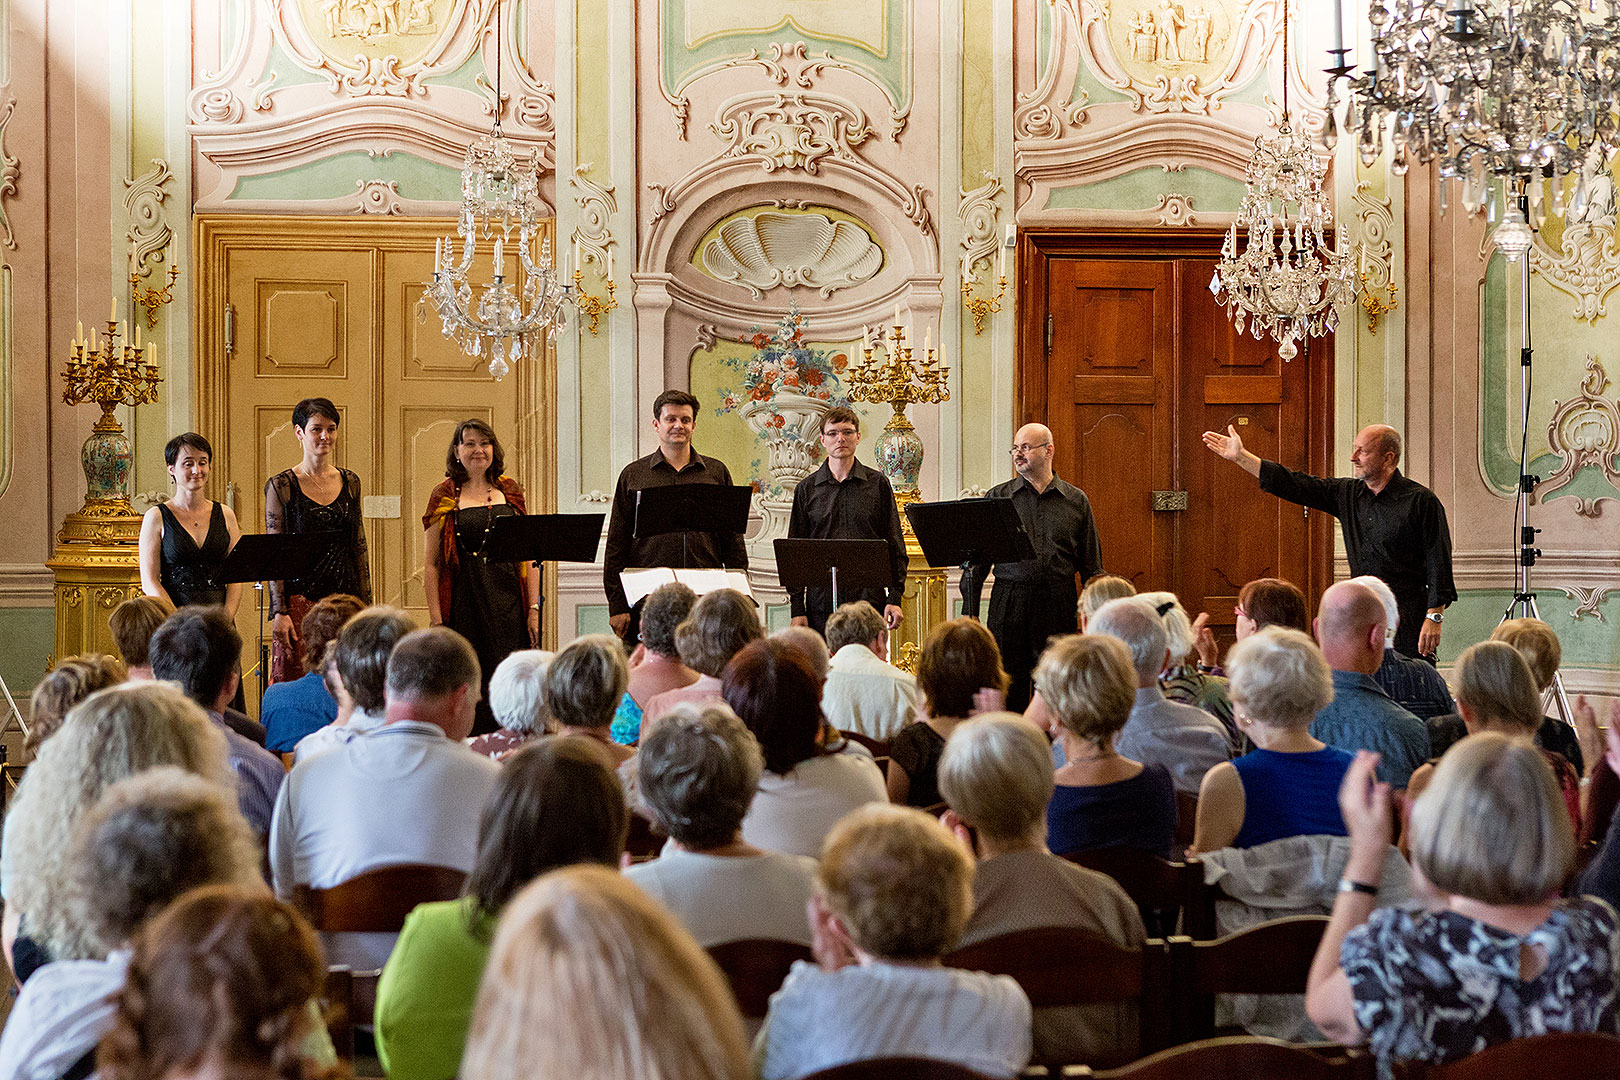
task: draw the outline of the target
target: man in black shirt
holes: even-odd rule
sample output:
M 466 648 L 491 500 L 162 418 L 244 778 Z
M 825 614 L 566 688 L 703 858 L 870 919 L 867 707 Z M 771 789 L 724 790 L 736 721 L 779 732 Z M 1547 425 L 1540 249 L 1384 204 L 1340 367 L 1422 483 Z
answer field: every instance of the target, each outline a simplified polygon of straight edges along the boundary
M 614 495 L 603 560 L 604 587 L 613 631 L 632 645 L 637 641 L 636 623 L 619 575 L 630 567 L 721 568 L 747 569 L 748 561 L 743 535 L 696 532 L 658 534 L 638 539 L 634 537 L 634 492 L 646 488 L 686 484 L 733 485 L 728 469 L 719 459 L 700 456 L 691 446 L 699 400 L 682 390 L 665 390 L 653 404 L 654 430 L 660 448 L 646 457 L 631 462 L 621 471 Z
M 1089 501 L 1084 492 L 1056 476 L 1052 467 L 1055 453 L 1050 430 L 1042 424 L 1028 424 L 1018 430 L 1011 453 L 1017 477 L 988 491 L 988 498 L 1011 498 L 1036 553 L 1033 559 L 997 564 L 987 623 L 1001 650 L 1003 665 L 1012 679 L 1006 702 L 1009 710 L 1022 712 L 1030 700 L 1032 671 L 1050 636 L 1076 633 L 1078 625 L 1076 574 L 1082 583 L 1102 570 L 1100 546 Z M 989 566 L 974 565 L 964 577 L 963 595 L 977 600 Z
M 1401 450 L 1400 435 L 1387 425 L 1370 425 L 1357 434 L 1351 455 L 1354 477 L 1323 479 L 1292 470 L 1247 451 L 1233 426 L 1226 435 L 1207 431 L 1201 437 L 1208 448 L 1259 478 L 1261 489 L 1287 500 L 1334 515 L 1340 520 L 1351 576 L 1373 575 L 1387 583 L 1397 598 L 1400 615 L 1395 648 L 1406 655 L 1433 658 L 1438 649 L 1444 608 L 1457 599 L 1451 564 L 1451 543 L 1445 510 L 1434 492 L 1401 474 L 1397 467 Z
M 858 415 L 849 407 L 835 407 L 822 416 L 820 438 L 827 457 L 820 467 L 796 486 L 787 536 L 791 538 L 822 539 L 882 539 L 889 544 L 890 581 L 886 590 L 840 590 L 840 603 L 865 600 L 882 612 L 888 628 L 893 630 L 902 622 L 901 602 L 908 561 L 900 521 L 890 482 L 882 473 L 857 461 L 854 454 L 860 438 Z M 830 586 L 790 592 L 792 622 L 822 632 L 833 607 Z

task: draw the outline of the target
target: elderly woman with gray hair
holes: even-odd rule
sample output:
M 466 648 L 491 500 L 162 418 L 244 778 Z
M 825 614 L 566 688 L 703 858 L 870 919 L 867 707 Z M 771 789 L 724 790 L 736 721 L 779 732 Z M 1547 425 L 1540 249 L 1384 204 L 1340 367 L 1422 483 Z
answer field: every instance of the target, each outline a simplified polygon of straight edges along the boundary
M 1167 635 L 1170 661 L 1159 676 L 1159 685 L 1166 698 L 1171 701 L 1198 707 L 1216 717 L 1227 729 L 1234 743 L 1238 743 L 1238 731 L 1225 677 L 1199 670 L 1195 661 L 1197 640 L 1208 617 L 1201 615 L 1197 624 L 1193 622 L 1175 594 L 1161 591 L 1138 594 L 1141 599 L 1151 603 L 1159 614 Z
M 760 938 L 812 943 L 807 911 L 817 865 L 813 858 L 765 850 L 744 841 L 741 825 L 758 787 L 764 764 L 758 743 L 741 720 L 722 702 L 701 706 L 684 704 L 669 712 L 643 742 L 637 757 L 639 798 L 655 824 L 672 840 L 658 859 L 628 868 L 625 875 L 676 915 L 702 947 L 734 940 Z
M 602 744 L 616 769 L 635 754 L 633 749 L 613 741 L 609 727 L 628 683 L 627 663 L 621 641 L 609 633 L 581 636 L 557 654 L 545 671 L 543 690 L 544 707 L 558 734 L 586 736 Z
M 496 761 L 503 760 L 545 732 L 547 716 L 544 705 L 545 674 L 556 654 L 549 651 L 529 649 L 510 653 L 496 668 L 489 685 L 490 707 L 500 730 L 468 739 L 469 748 Z

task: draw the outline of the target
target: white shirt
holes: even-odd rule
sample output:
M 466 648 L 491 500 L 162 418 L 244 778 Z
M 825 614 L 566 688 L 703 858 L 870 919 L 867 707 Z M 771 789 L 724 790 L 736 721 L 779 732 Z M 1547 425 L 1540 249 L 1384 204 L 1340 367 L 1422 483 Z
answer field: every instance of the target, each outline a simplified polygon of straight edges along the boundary
M 469 872 L 474 866 L 480 813 L 500 773 L 500 765 L 449 739 L 437 725 L 418 721 L 400 721 L 356 737 L 331 750 L 298 762 L 288 775 L 277 802 L 270 840 L 272 876 L 278 897 L 290 898 L 296 884 L 328 889 L 372 868 L 403 864 L 445 866 Z M 383 967 L 397 934 L 323 934 L 329 962 L 366 970 Z
M 879 962 L 828 972 L 811 963 L 796 962 L 780 990 L 773 997 L 754 1050 L 756 1070 L 763 1080 L 790 1080 L 837 1065 L 883 1057 L 919 1057 L 951 1061 L 989 1076 L 1014 1077 L 1023 1070 L 1032 1053 L 1032 1009 L 1024 992 L 1012 978 L 947 968 L 906 966 Z
M 668 847 L 658 859 L 629 867 L 623 875 L 676 915 L 702 948 L 743 939 L 776 939 L 811 945 L 807 909 L 817 865 L 814 859 L 767 851 L 755 856 L 717 856 Z
M 883 775 L 871 757 L 849 753 L 835 753 L 809 758 L 783 777 L 765 770 L 760 780 L 759 789 L 742 824 L 743 840 L 755 846 L 785 853 L 818 858 L 827 833 L 847 813 L 867 803 L 888 801 Z
M 385 719 L 384 714 L 355 709 L 344 725 L 328 724 L 318 729 L 299 740 L 294 749 L 294 762 L 301 762 L 306 758 L 341 745 L 361 735 L 383 726 Z
M 875 739 L 887 740 L 916 717 L 919 691 L 913 676 L 881 659 L 864 644 L 852 643 L 842 647 L 832 658 L 822 697 L 823 712 L 829 722 L 842 731 L 853 732 Z
M 7 1080 L 56 1080 L 98 1045 L 104 1035 L 111 1029 L 115 1014 L 114 996 L 122 989 L 131 955 L 126 949 L 110 953 L 105 960 L 75 960 L 54 962 L 41 966 L 24 985 L 10 1011 L 0 1038 L 0 1078 Z

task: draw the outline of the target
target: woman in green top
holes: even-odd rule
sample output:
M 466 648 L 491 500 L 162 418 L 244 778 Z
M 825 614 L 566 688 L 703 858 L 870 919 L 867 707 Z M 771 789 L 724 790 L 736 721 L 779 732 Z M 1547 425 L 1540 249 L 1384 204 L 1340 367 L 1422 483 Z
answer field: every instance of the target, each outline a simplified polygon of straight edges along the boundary
M 458 1072 L 470 1019 L 497 918 L 508 901 L 534 878 L 559 867 L 592 862 L 616 868 L 627 837 L 628 814 L 623 791 L 606 752 L 590 738 L 569 736 L 540 739 L 505 760 L 500 777 L 481 816 L 477 858 L 460 900 L 426 903 L 411 911 L 380 979 L 375 1017 L 378 1057 L 391 1080 L 451 1080 Z

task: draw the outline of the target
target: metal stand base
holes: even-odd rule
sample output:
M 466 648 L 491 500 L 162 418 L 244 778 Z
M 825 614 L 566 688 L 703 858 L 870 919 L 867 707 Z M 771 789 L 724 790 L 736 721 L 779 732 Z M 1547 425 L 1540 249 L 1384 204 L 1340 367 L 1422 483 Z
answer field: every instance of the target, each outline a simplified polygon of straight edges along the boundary
M 1555 672 L 1553 681 L 1543 696 L 1543 709 L 1555 705 L 1559 719 L 1573 727 L 1574 715 L 1560 672 Z M 1521 592 L 1514 596 L 1498 625 L 1514 618 L 1532 618 L 1542 621 L 1534 592 Z

